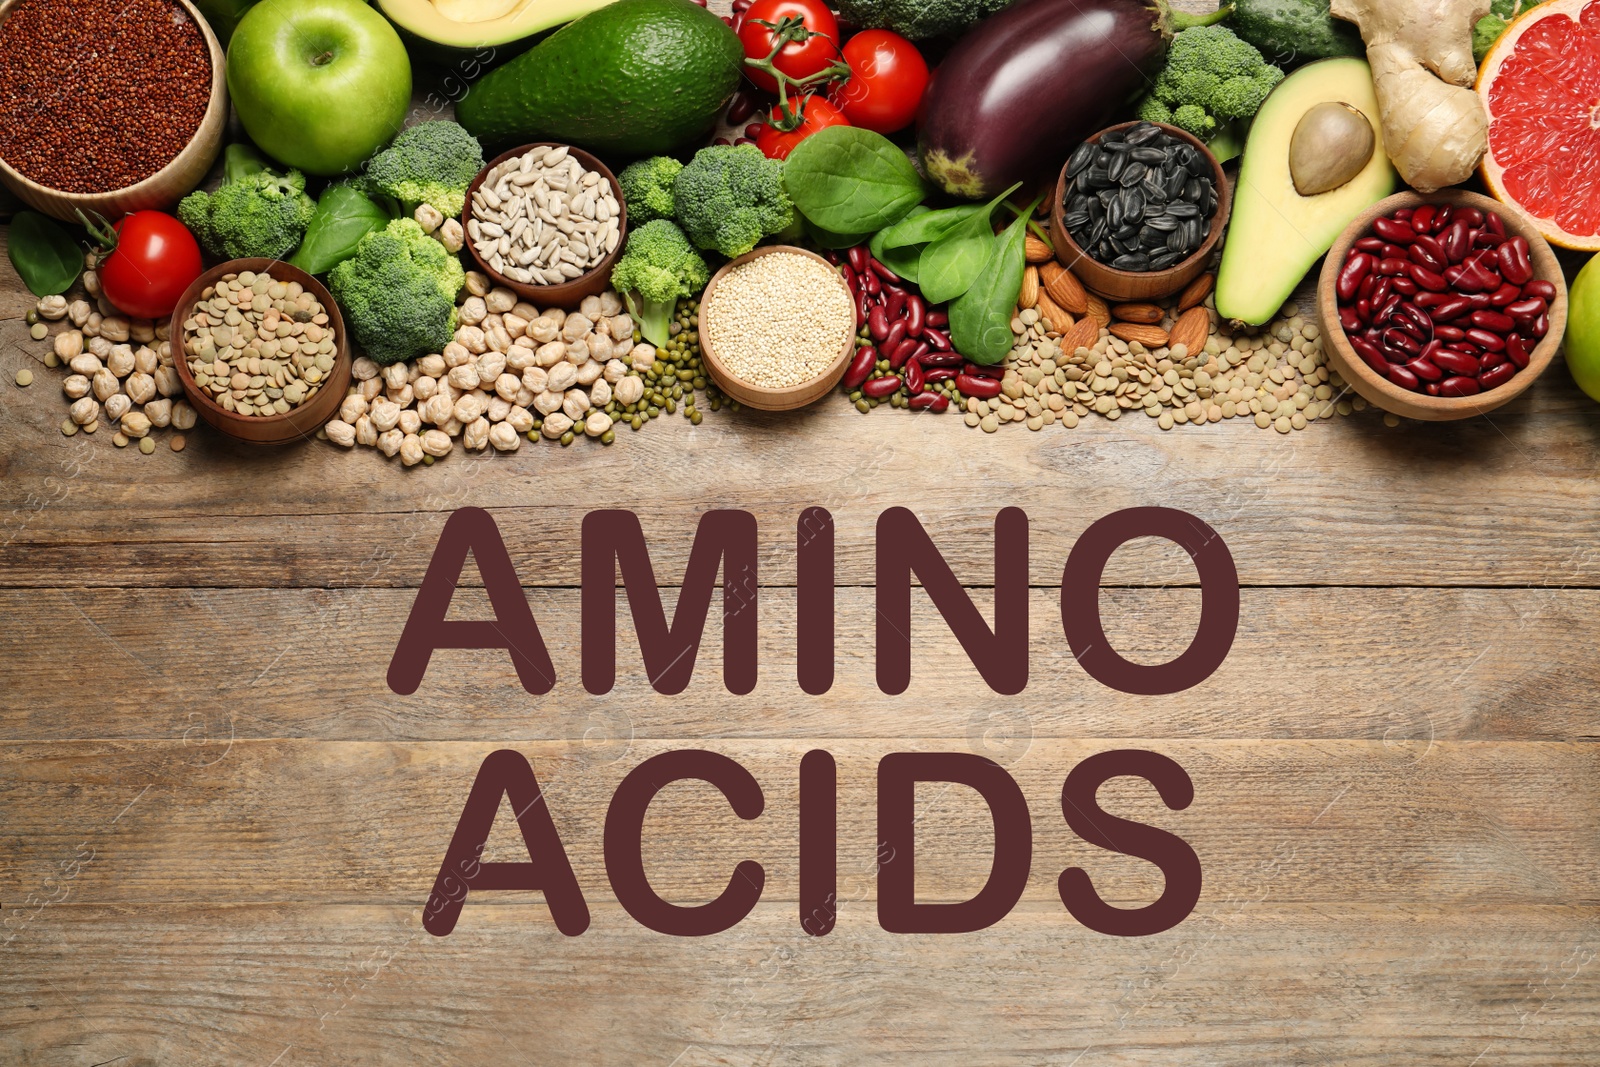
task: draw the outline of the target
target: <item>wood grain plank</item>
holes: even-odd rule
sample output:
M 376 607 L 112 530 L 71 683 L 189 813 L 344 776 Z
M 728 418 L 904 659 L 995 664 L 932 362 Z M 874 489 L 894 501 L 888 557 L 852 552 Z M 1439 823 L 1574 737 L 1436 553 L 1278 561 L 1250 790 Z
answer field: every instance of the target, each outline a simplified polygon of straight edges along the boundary
M 826 505 L 837 515 L 840 582 L 871 582 L 874 522 L 888 507 L 912 504 L 955 565 L 979 582 L 992 564 L 992 517 L 1004 506 L 1022 506 L 1033 517 L 1034 582 L 1054 583 L 1074 540 L 1091 521 L 1120 508 L 1153 504 L 1185 509 L 1213 524 L 1231 546 L 1245 584 L 1600 585 L 1599 411 L 1556 368 L 1527 395 L 1568 397 L 1547 409 L 1527 407 L 1452 424 L 1385 428 L 1375 413 L 1325 422 L 1289 438 L 1239 422 L 1162 434 L 1148 419 L 1094 420 L 1074 431 L 975 433 L 948 417 L 859 416 L 839 397 L 800 414 L 717 413 L 698 428 L 669 417 L 610 448 L 539 446 L 511 456 L 464 457 L 407 472 L 368 449 L 347 453 L 322 443 L 272 453 L 229 444 L 201 430 L 194 448 L 147 457 L 114 450 L 103 436 L 62 438 L 58 372 L 40 367 L 20 321 L 0 321 L 0 585 L 415 586 L 448 513 L 468 504 L 492 509 L 527 584 L 575 584 L 581 515 L 592 508 L 627 505 L 641 512 L 659 568 L 680 574 L 700 512 L 730 505 L 752 510 L 762 524 L 762 582 L 792 583 L 794 524 L 804 506 Z M 1119 551 L 1107 573 L 1112 584 L 1191 584 L 1193 570 L 1170 546 L 1146 541 Z M 21 366 L 33 366 L 39 381 L 27 391 L 8 384 Z
M 1206 910 L 1167 934 L 1145 939 L 1106 939 L 1073 924 L 1058 908 L 1024 905 L 997 926 L 974 936 L 892 936 L 864 917 L 823 940 L 800 935 L 787 908 L 764 904 L 732 932 L 703 939 L 672 939 L 641 931 L 613 905 L 598 906 L 589 933 L 574 939 L 555 934 L 542 907 L 471 907 L 453 936 L 435 940 L 420 931 L 416 908 L 369 906 L 54 907 L 8 950 L 15 965 L 0 968 L 0 1058 L 19 1067 L 77 1067 L 114 1060 L 129 1067 L 211 1064 L 373 1067 L 403 1061 L 421 1067 L 467 1063 L 741 1065 L 935 1064 L 1291 1067 L 1460 1067 L 1473 1061 L 1510 1067 L 1584 1067 L 1600 1044 L 1600 975 L 1596 908 L 1286 906 L 1245 899 Z
M 1584 743 L 1275 741 L 1036 740 L 1007 764 L 1033 814 L 1035 852 L 1027 899 L 1055 900 L 1055 878 L 1065 866 L 1084 865 L 1106 899 L 1145 903 L 1160 893 L 1161 877 L 1148 863 L 1094 849 L 1071 834 L 1060 816 L 1061 780 L 1085 756 L 1114 747 L 1150 748 L 1170 755 L 1192 775 L 1198 799 L 1186 812 L 1169 812 L 1146 782 L 1118 778 L 1100 792 L 1105 809 L 1176 832 L 1195 848 L 1205 868 L 1204 902 L 1259 894 L 1274 902 L 1600 904 L 1600 840 L 1592 829 L 1600 802 L 1600 746 Z M 0 876 L 0 901 L 35 891 L 85 842 L 98 858 L 72 884 L 75 902 L 200 904 L 210 901 L 416 903 L 427 897 L 479 762 L 498 745 L 488 741 L 420 743 L 249 741 L 227 743 L 57 742 L 0 747 L 0 836 L 10 861 Z M 703 902 L 720 893 L 735 862 L 754 857 L 768 869 L 767 899 L 795 899 L 798 763 L 810 741 L 635 742 L 625 751 L 577 742 L 521 742 L 513 746 L 532 761 L 582 887 L 598 899 L 610 899 L 601 852 L 602 825 L 612 792 L 626 773 L 652 754 L 684 746 L 724 752 L 748 767 L 766 793 L 766 814 L 748 823 L 733 817 L 720 793 L 702 782 L 680 783 L 658 799 L 646 824 L 648 869 L 659 892 L 678 903 Z M 930 784 L 919 788 L 919 892 L 940 900 L 962 900 L 982 887 L 991 865 L 992 823 L 987 809 L 970 789 Z M 839 766 L 839 890 L 842 900 L 875 898 L 876 761 L 891 751 L 967 751 L 965 742 L 883 739 L 826 741 Z M 496 857 L 524 857 L 509 819 L 490 841 Z
M 1055 593 L 1038 589 L 1031 598 L 1030 685 L 1019 697 L 1004 697 L 989 689 L 925 596 L 914 597 L 915 673 L 908 693 L 887 697 L 875 684 L 873 591 L 852 587 L 837 593 L 836 684 L 824 697 L 807 697 L 795 682 L 794 591 L 768 588 L 760 595 L 760 683 L 750 696 L 733 697 L 721 683 L 721 615 L 713 611 L 689 690 L 665 697 L 649 687 L 628 610 L 620 608 L 618 685 L 602 697 L 584 693 L 579 676 L 579 596 L 573 589 L 534 589 L 528 597 L 557 669 L 558 686 L 545 698 L 526 695 L 504 653 L 444 650 L 435 654 L 419 694 L 398 698 L 384 678 L 414 596 L 407 590 L 0 590 L 0 694 L 0 739 L 233 737 L 404 740 L 693 737 L 972 737 L 1001 755 L 1033 737 L 1141 737 L 1569 740 L 1600 736 L 1600 663 L 1570 650 L 1600 646 L 1600 591 L 1287 589 L 1244 591 L 1239 635 L 1224 665 L 1202 686 L 1167 698 L 1134 697 L 1105 688 L 1076 665 L 1064 638 Z M 1137 662 L 1164 662 L 1183 651 L 1199 619 L 1197 590 L 1105 590 L 1101 609 L 1112 645 Z M 464 588 L 453 603 L 456 618 L 491 618 L 484 592 Z M 990 618 L 990 592 L 976 589 L 973 599 Z

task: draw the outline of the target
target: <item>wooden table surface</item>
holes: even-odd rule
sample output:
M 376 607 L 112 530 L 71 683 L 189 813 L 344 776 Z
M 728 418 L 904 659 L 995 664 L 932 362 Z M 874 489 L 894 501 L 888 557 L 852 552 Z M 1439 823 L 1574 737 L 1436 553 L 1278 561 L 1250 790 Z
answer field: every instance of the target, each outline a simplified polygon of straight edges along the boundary
M 983 435 L 951 417 L 859 416 L 839 396 L 801 414 L 709 413 L 699 428 L 668 417 L 610 447 L 545 445 L 405 470 L 371 450 L 320 445 L 257 453 L 197 429 L 184 453 L 116 451 L 108 434 L 61 436 L 66 403 L 20 319 L 32 301 L 0 256 L 0 840 L 0 1062 L 19 1065 L 644 1064 L 1595 1065 L 1600 1049 L 1600 413 L 1557 364 L 1523 399 L 1487 418 L 1387 428 L 1372 410 L 1284 436 L 1239 420 L 1163 433 L 1146 417 Z M 1137 504 L 1184 508 L 1216 527 L 1234 554 L 1243 587 L 1240 632 L 1226 664 L 1198 688 L 1167 698 L 1108 691 L 1076 666 L 1060 630 L 1055 590 L 1069 547 L 1093 519 Z M 710 508 L 747 508 L 761 523 L 761 684 L 744 698 L 721 687 L 716 618 L 689 690 L 663 697 L 648 687 L 625 611 L 616 690 L 589 697 L 578 682 L 579 522 L 589 509 L 637 510 L 663 584 L 679 582 L 698 517 Z M 897 750 L 975 751 L 998 760 L 1019 780 L 1034 814 L 1035 858 L 1023 902 L 999 925 L 973 935 L 888 935 L 875 922 L 875 762 Z M 1032 677 L 1020 697 L 991 693 L 923 596 L 916 605 L 917 676 L 904 696 L 884 696 L 873 680 L 873 525 L 895 505 L 915 510 L 987 611 L 994 513 L 1015 504 L 1032 519 Z M 413 697 L 386 688 L 385 668 L 446 516 L 468 504 L 492 511 L 556 661 L 556 690 L 528 697 L 503 654 L 441 651 Z M 475 894 L 451 937 L 424 934 L 419 916 L 478 762 L 501 746 L 532 760 L 594 916 L 583 937 L 560 936 L 538 894 Z M 1126 779 L 1101 792 L 1108 809 L 1177 831 L 1202 858 L 1205 891 L 1193 916 L 1166 934 L 1132 940 L 1097 935 L 1069 919 L 1054 892 L 1062 868 L 1084 865 L 1107 900 L 1134 906 L 1161 890 L 1152 866 L 1086 846 L 1056 816 L 1062 777 L 1087 755 L 1122 746 L 1167 752 L 1194 777 L 1196 802 L 1178 814 Z M 767 794 L 766 815 L 740 824 L 710 786 L 682 783 L 661 794 L 645 828 L 652 884 L 679 904 L 710 900 L 740 858 L 764 864 L 768 885 L 756 912 L 726 934 L 683 940 L 647 932 L 616 905 L 601 862 L 601 821 L 613 787 L 648 755 L 689 746 L 725 752 L 751 769 Z M 1111 641 L 1132 658 L 1156 663 L 1186 646 L 1199 613 L 1192 567 L 1173 545 L 1138 541 L 1114 557 L 1101 599 Z M 807 697 L 794 682 L 794 525 L 806 505 L 827 505 L 838 521 L 838 672 L 831 693 Z M 799 757 L 820 746 L 839 760 L 840 918 L 831 937 L 806 937 L 795 918 Z M 969 790 L 919 790 L 920 898 L 964 900 L 988 875 L 990 820 Z M 488 605 L 470 567 L 454 614 L 482 618 Z M 514 859 L 522 844 L 502 818 L 490 851 Z

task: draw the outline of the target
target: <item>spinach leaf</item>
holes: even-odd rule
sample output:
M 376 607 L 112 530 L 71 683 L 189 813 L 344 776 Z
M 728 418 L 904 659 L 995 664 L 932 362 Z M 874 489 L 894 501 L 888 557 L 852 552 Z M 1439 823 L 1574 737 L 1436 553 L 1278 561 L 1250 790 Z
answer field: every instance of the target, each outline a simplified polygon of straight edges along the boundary
M 985 210 L 983 205 L 970 204 L 936 211 L 930 210 L 920 214 L 915 213 L 883 232 L 883 244 L 886 249 L 925 244 L 936 240 L 960 223 Z
M 21 211 L 14 216 L 10 224 L 8 236 L 9 257 L 18 274 L 31 292 L 39 297 L 63 294 L 71 288 L 83 269 L 84 252 L 69 232 L 57 222 L 37 212 Z
M 837 126 L 825 128 L 805 139 L 791 153 L 785 165 L 785 185 L 797 209 L 815 225 L 837 234 L 868 234 L 897 222 L 925 198 L 925 185 L 903 150 L 881 135 L 859 127 Z
M 902 278 L 915 284 L 918 279 L 918 262 L 924 246 L 920 244 L 895 247 L 886 246 L 886 237 L 898 227 L 891 227 L 880 231 L 869 241 L 869 250 L 872 256 Z M 925 205 L 917 205 L 907 220 L 933 213 Z
M 393 219 L 390 213 L 348 183 L 328 186 L 320 198 L 302 244 L 289 262 L 310 274 L 322 274 L 355 254 L 357 245 L 367 234 L 383 228 Z
M 1025 239 L 1027 224 L 1037 202 L 992 240 L 992 253 L 978 281 L 952 303 L 949 310 L 951 338 L 954 347 L 978 365 L 991 365 L 1002 362 L 1012 349 L 1014 340 L 1010 323 L 1025 271 Z
M 919 282 L 926 300 L 934 304 L 943 303 L 959 297 L 973 285 L 989 259 L 995 238 L 991 226 L 992 212 L 996 206 L 1019 187 L 1020 183 L 1006 190 L 987 205 L 958 223 L 926 247 L 919 262 Z
M 845 249 L 862 244 L 870 235 L 839 234 L 824 229 L 807 220 L 805 226 L 806 234 L 820 247 L 826 249 Z

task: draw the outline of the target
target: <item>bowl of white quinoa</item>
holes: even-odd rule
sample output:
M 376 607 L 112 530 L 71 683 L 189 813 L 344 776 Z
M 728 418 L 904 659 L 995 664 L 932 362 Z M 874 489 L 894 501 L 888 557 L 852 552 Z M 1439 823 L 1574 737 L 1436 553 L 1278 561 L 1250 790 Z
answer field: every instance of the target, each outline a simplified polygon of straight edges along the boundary
M 793 410 L 813 403 L 837 387 L 856 349 L 856 308 L 847 285 L 837 269 L 820 256 L 798 247 L 779 245 L 759 248 L 726 264 L 712 279 L 701 299 L 699 333 L 703 359 L 713 379 L 724 392 L 746 406 L 771 411 Z

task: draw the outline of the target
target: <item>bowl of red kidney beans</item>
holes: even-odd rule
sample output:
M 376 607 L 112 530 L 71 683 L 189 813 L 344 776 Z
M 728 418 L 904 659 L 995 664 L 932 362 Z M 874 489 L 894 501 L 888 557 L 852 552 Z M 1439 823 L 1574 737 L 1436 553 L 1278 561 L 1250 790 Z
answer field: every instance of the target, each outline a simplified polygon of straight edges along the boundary
M 1567 293 L 1559 262 L 1543 238 L 1517 210 L 1475 193 L 1452 190 L 1426 195 L 1406 191 L 1383 200 L 1354 221 L 1330 250 L 1320 276 L 1318 310 L 1331 362 L 1349 384 L 1369 402 L 1402 416 L 1434 422 L 1490 412 L 1521 394 L 1548 367 L 1560 345 L 1567 315 Z

